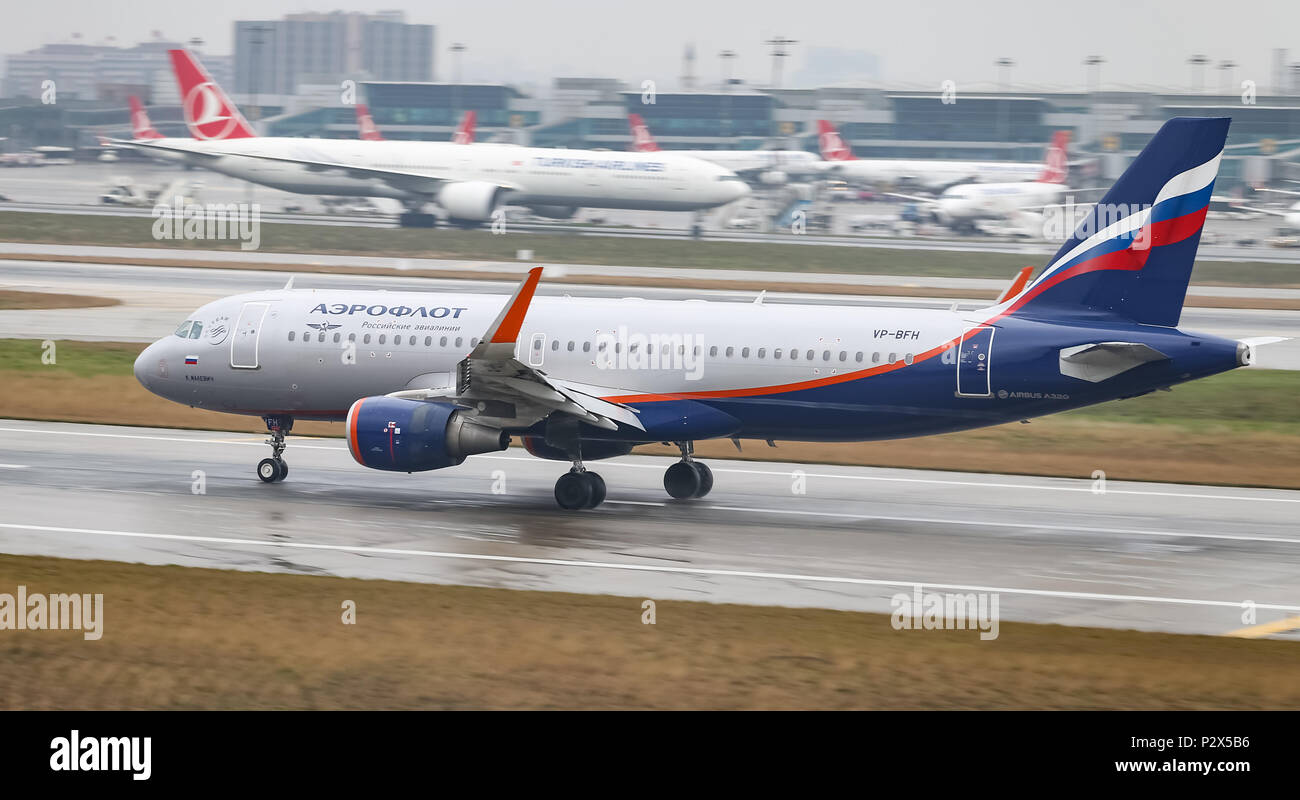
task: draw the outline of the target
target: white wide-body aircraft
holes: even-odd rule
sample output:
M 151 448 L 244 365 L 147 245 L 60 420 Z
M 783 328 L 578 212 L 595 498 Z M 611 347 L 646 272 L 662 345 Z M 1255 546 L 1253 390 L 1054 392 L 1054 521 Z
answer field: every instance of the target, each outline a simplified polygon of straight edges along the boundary
M 259 137 L 228 138 L 231 132 L 249 127 L 233 103 L 186 50 L 172 50 L 171 54 L 181 93 L 186 121 L 196 140 L 133 140 L 137 148 L 179 154 L 186 163 L 293 193 L 394 198 L 407 207 L 403 225 L 430 226 L 435 220 L 420 210 L 431 204 L 440 207 L 454 224 L 474 225 L 494 219 L 498 209 L 506 204 L 527 206 L 542 216 L 567 218 L 583 207 L 675 211 L 703 211 L 746 197 L 750 188 L 731 170 L 697 159 L 665 153 L 620 153 L 484 144 L 469 146 L 451 142 L 385 141 Z

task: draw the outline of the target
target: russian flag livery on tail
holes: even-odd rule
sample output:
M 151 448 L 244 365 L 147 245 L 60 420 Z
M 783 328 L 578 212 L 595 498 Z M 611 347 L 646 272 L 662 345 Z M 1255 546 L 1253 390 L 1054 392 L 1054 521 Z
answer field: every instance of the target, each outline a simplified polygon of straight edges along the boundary
M 1080 224 L 1077 230 L 1008 310 L 1023 315 L 1111 316 L 1147 325 L 1177 326 L 1229 127 L 1229 118 L 1177 118 L 1168 120 L 1128 169 Z

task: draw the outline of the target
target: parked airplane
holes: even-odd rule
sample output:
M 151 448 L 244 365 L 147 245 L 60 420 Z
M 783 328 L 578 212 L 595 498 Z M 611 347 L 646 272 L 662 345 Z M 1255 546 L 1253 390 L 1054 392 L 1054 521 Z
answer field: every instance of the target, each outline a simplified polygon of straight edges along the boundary
M 432 226 L 435 218 L 420 211 L 430 203 L 441 207 L 453 223 L 475 225 L 490 220 L 504 204 L 527 206 L 539 215 L 566 218 L 582 207 L 686 211 L 697 211 L 725 205 L 750 193 L 746 184 L 731 171 L 697 159 L 664 153 L 630 154 L 498 145 L 467 147 L 448 142 L 399 141 L 361 142 L 357 140 L 251 137 L 218 141 L 137 141 L 136 147 L 181 154 L 188 163 L 278 189 L 305 194 L 396 198 L 409 209 L 402 217 L 402 225 Z M 191 55 L 181 49 L 170 51 L 180 87 L 187 124 L 197 139 L 212 139 L 243 123 L 237 108 Z
M 1036 180 L 995 183 L 964 183 L 946 188 L 936 199 L 897 193 L 892 194 L 918 203 L 930 210 L 937 221 L 959 231 L 974 231 L 976 222 L 986 220 L 1005 220 L 1032 234 L 1040 234 L 1043 228 L 1041 213 L 1045 207 L 1058 204 L 1070 190 L 1065 184 L 1068 173 L 1067 149 L 1068 131 L 1057 131 Z
M 1280 229 L 1289 233 L 1300 232 L 1300 201 L 1296 201 L 1287 210 L 1282 210 L 1253 206 L 1241 205 L 1239 201 L 1236 207 L 1243 211 L 1255 212 L 1277 217 L 1281 219 Z M 1259 191 L 1292 196 L 1300 197 L 1300 192 L 1267 188 Z
M 784 185 L 792 179 L 810 179 L 820 177 L 828 165 L 815 154 L 801 150 L 733 150 L 673 150 L 672 153 L 698 158 L 732 170 L 750 183 L 769 185 Z M 640 114 L 630 113 L 628 117 L 632 138 L 632 150 L 638 152 L 662 152 Z
M 202 306 L 170 336 L 146 347 L 134 365 L 137 380 L 155 394 L 194 407 L 265 418 L 273 455 L 257 464 L 258 478 L 271 484 L 286 477 L 285 438 L 297 418 L 345 421 L 349 452 L 363 466 L 401 473 L 453 467 L 470 455 L 501 450 L 516 436 L 533 455 L 573 463 L 554 488 L 562 508 L 596 507 L 605 498 L 606 484 L 585 463 L 628 453 L 637 443 L 675 441 L 683 457 L 664 473 L 665 490 L 676 499 L 705 496 L 714 484 L 710 468 L 692 458 L 693 442 L 703 439 L 845 441 L 904 438 L 988 426 L 1146 393 L 1252 363 L 1258 340 L 1238 341 L 1177 328 L 1229 122 L 1226 118 L 1179 118 L 1167 122 L 1075 233 L 1029 285 L 983 310 L 895 308 L 533 296 L 543 270 L 534 267 L 511 297 L 449 293 L 284 289 L 233 296 Z M 1125 209 L 1122 217 L 1098 228 L 1104 207 Z
M 358 138 L 367 141 L 383 141 L 384 139 L 374 121 L 366 104 L 356 104 L 355 109 L 356 117 L 359 131 Z
M 366 104 L 355 104 L 355 110 L 359 132 L 359 139 L 367 141 L 381 141 L 385 140 L 378 128 Z M 463 144 L 472 144 L 474 140 L 474 132 L 476 116 L 476 112 L 471 110 L 464 113 L 460 122 L 451 139 L 452 143 Z
M 1042 180 L 1044 169 L 1042 164 L 1018 162 L 923 159 L 857 159 L 830 121 L 818 120 L 820 153 L 828 164 L 826 170 L 828 175 L 859 183 L 875 185 L 897 185 L 906 183 L 928 190 L 939 190 L 959 184 L 974 182 L 1010 182 Z M 1068 131 L 1056 131 L 1046 154 L 1046 168 L 1065 171 Z

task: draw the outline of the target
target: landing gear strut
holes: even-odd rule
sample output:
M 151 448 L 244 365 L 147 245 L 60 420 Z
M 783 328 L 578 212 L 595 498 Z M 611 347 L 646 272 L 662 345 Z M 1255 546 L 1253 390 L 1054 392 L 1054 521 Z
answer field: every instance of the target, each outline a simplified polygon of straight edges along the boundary
M 259 462 L 256 469 L 258 478 L 267 484 L 281 481 L 288 475 L 288 465 L 281 456 L 286 448 L 285 434 L 291 430 L 293 425 L 293 417 L 268 416 L 263 418 L 271 435 L 265 442 L 272 447 L 273 454 L 271 458 L 264 459 Z
M 675 442 L 682 454 L 682 460 L 670 466 L 666 471 L 664 477 L 664 486 L 669 495 L 676 499 L 702 498 L 712 490 L 714 480 L 711 470 L 707 465 L 693 459 L 693 442 Z

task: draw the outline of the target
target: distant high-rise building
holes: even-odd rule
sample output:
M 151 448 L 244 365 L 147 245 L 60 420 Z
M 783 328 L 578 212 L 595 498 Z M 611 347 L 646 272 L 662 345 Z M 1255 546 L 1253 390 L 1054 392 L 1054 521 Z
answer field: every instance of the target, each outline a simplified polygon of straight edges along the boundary
M 234 69 L 234 92 L 243 95 L 264 94 L 293 95 L 302 84 L 341 84 L 344 80 L 429 81 L 434 79 L 434 25 L 407 24 L 401 11 L 387 11 L 374 14 L 344 12 L 291 14 L 280 20 L 235 22 Z

